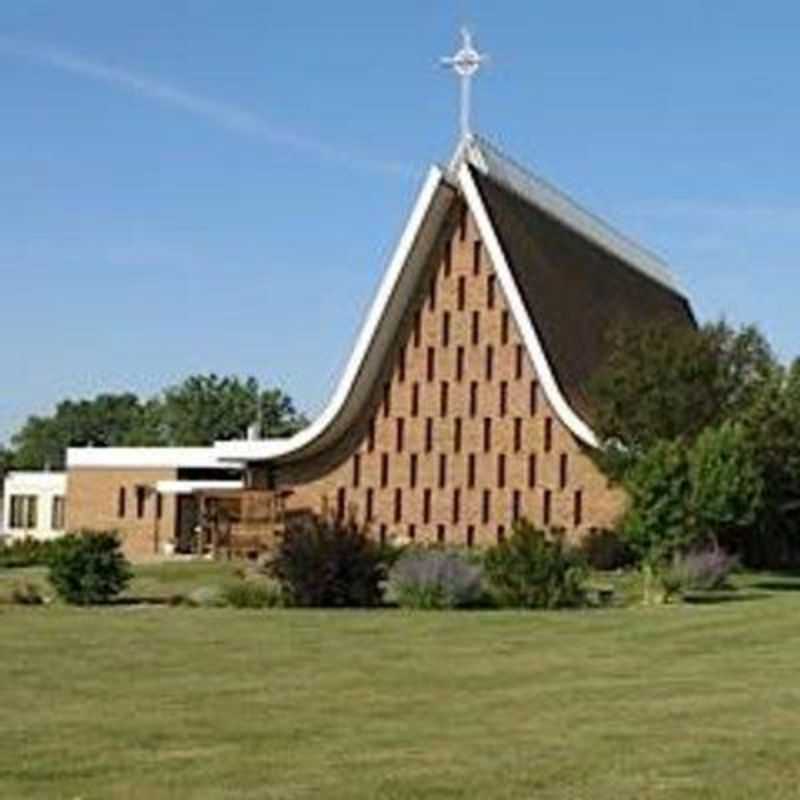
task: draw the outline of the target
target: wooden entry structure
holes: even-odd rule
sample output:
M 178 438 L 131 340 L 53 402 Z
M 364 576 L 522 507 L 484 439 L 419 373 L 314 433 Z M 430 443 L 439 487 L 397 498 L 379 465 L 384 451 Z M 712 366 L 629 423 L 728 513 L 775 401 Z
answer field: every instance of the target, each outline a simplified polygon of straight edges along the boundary
M 293 493 L 256 489 L 200 492 L 196 494 L 198 509 L 198 521 L 194 552 L 198 555 L 210 555 L 215 558 L 244 558 L 255 559 L 275 546 L 276 540 L 285 530 L 287 498 Z

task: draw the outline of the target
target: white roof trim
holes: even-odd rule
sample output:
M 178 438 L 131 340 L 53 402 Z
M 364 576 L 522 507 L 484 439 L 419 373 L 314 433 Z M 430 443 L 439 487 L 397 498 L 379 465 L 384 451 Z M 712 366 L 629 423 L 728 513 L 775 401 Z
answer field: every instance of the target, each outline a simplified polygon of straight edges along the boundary
M 244 485 L 242 481 L 196 481 L 185 480 L 181 481 L 156 481 L 155 488 L 158 493 L 168 495 L 185 495 L 200 491 L 210 491 L 241 490 Z
M 239 459 L 249 461 L 270 460 L 292 455 L 301 455 L 300 451 L 311 448 L 335 422 L 353 396 L 357 381 L 366 370 L 370 349 L 382 325 L 399 322 L 405 307 L 405 298 L 397 298 L 400 281 L 425 222 L 432 210 L 439 190 L 443 183 L 443 172 L 435 165 L 430 170 L 387 270 L 383 278 L 343 375 L 332 398 L 322 413 L 310 426 L 289 439 L 217 442 L 213 448 L 220 459 Z M 395 319 L 388 321 L 391 300 L 397 300 Z M 372 363 L 371 370 L 376 376 L 382 367 L 382 363 Z M 409 294 L 415 288 L 413 280 L 405 287 Z
M 6 474 L 4 485 L 6 494 L 18 493 L 26 490 L 35 491 L 49 491 L 63 494 L 66 489 L 66 472 L 56 472 L 12 471 Z
M 482 139 L 471 137 L 460 142 L 450 169 L 456 174 L 465 161 L 499 182 L 529 202 L 538 207 L 587 239 L 672 291 L 685 295 L 665 261 L 615 229 L 607 223 L 543 179 L 531 173 L 501 153 Z
M 556 380 L 536 331 L 525 306 L 506 258 L 472 175 L 467 165 L 462 163 L 458 175 L 459 183 L 478 226 L 481 238 L 486 248 L 513 316 L 519 328 L 545 394 L 558 417 L 574 435 L 587 444 L 597 447 L 597 439 L 590 427 L 571 407 L 564 396 Z
M 88 448 L 67 448 L 67 468 L 232 468 L 234 465 L 220 461 L 219 456 L 212 447 L 92 447 Z

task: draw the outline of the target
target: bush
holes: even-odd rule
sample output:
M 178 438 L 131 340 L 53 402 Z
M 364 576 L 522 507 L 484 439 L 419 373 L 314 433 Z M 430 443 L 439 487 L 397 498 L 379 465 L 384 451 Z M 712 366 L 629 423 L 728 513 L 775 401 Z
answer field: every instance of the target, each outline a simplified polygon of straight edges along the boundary
M 278 607 L 284 604 L 280 586 L 269 580 L 239 580 L 223 587 L 221 597 L 224 604 L 235 608 L 248 609 L 258 609 Z
M 4 543 L 0 540 L 0 567 L 11 568 L 20 568 L 34 566 L 46 566 L 57 542 L 37 540 L 31 537 L 26 537 L 22 539 L 15 539 Z
M 226 604 L 222 588 L 218 586 L 201 586 L 190 592 L 186 599 L 186 603 L 191 606 L 199 608 L 217 608 L 224 607 Z
M 78 533 L 69 534 L 56 541 L 49 563 L 49 579 L 59 596 L 68 603 L 79 605 L 100 604 L 108 602 L 124 590 L 132 576 L 130 566 L 120 549 L 120 542 L 114 532 L 85 530 Z
M 694 591 L 714 591 L 726 588 L 731 573 L 738 566 L 738 559 L 720 550 L 696 551 L 685 556 L 676 556 L 671 565 L 661 572 L 660 577 L 666 600 L 676 595 Z
M 13 585 L 9 598 L 12 604 L 34 606 L 42 605 L 45 601 L 39 586 L 33 582 L 27 581 L 22 581 Z
M 400 607 L 422 609 L 451 609 L 479 605 L 483 595 L 481 566 L 468 562 L 465 557 L 454 551 L 412 549 L 405 552 L 394 565 L 389 573 L 388 588 L 390 596 Z
M 390 553 L 367 536 L 365 530 L 358 527 L 355 521 L 313 516 L 290 524 L 282 536 L 274 556 L 265 567 L 267 574 L 278 581 L 288 602 L 292 605 L 304 607 L 369 607 L 378 605 L 382 599 L 382 585 L 385 580 Z
M 567 546 L 562 531 L 552 531 L 549 536 L 525 520 L 515 523 L 512 537 L 488 550 L 484 562 L 486 575 L 501 604 L 512 607 L 535 608 L 552 608 L 575 607 L 585 603 L 584 583 L 589 574 L 584 560 L 578 551 Z
M 619 569 L 630 566 L 635 563 L 636 557 L 630 548 L 617 532 L 605 529 L 592 528 L 580 543 L 579 549 L 590 567 L 597 570 L 606 571 Z

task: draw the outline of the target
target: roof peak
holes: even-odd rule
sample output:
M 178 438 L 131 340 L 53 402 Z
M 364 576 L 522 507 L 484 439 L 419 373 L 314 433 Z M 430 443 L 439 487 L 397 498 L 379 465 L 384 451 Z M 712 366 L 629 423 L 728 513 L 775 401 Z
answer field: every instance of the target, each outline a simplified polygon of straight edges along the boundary
M 621 259 L 630 266 L 677 293 L 684 294 L 664 260 L 632 239 L 580 204 L 549 182 L 507 155 L 495 145 L 479 135 L 469 133 L 462 136 L 455 149 L 448 171 L 451 176 L 456 175 L 462 164 L 468 164 L 494 180 L 529 203 L 538 207 L 595 244 Z

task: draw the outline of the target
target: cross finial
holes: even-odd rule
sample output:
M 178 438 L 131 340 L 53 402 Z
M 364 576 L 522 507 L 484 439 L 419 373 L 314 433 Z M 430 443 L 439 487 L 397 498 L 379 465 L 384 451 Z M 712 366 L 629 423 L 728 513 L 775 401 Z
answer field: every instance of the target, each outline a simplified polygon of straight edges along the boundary
M 471 83 L 473 77 L 488 57 L 478 52 L 473 45 L 471 32 L 465 27 L 461 28 L 462 48 L 452 57 L 441 59 L 443 65 L 451 68 L 461 78 L 461 101 L 460 118 L 462 138 L 467 138 L 471 136 L 470 121 Z

